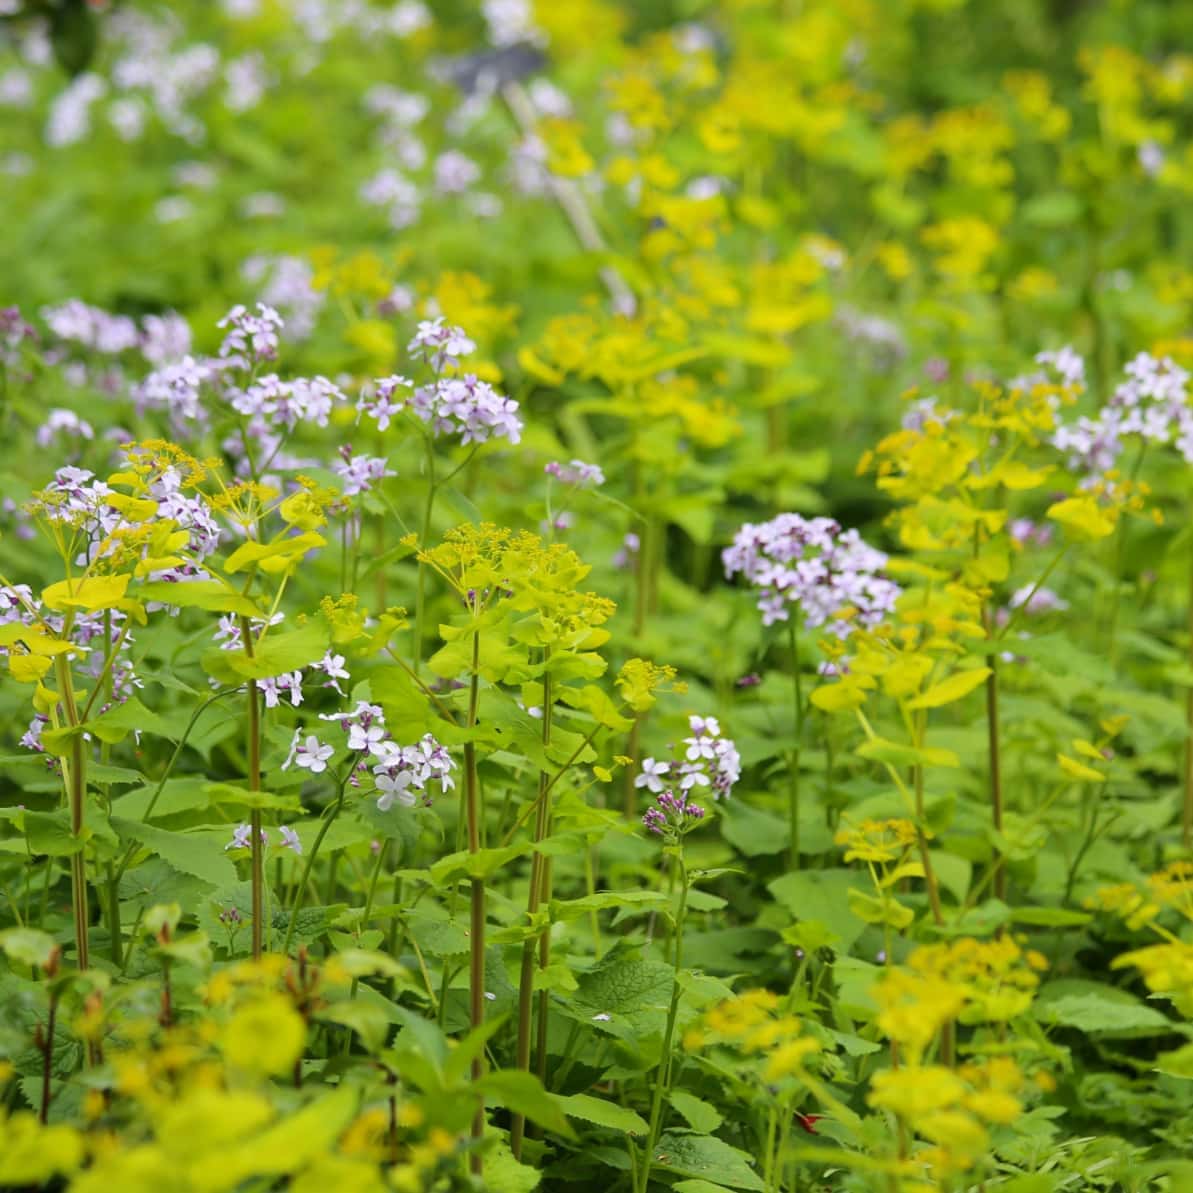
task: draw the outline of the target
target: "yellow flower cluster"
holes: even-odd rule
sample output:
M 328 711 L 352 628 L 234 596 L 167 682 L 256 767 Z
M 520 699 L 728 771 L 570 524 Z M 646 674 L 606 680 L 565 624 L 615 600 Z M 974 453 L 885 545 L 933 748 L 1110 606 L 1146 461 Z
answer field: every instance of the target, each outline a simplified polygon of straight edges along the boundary
M 839 829 L 834 838 L 836 844 L 845 847 L 844 861 L 862 860 L 871 863 L 888 863 L 900 859 L 917 841 L 915 826 L 911 821 L 904 819 L 894 819 L 882 820 L 866 819 L 855 827 L 847 826 Z
M 767 1084 L 802 1075 L 805 1060 L 821 1050 L 820 1041 L 804 1034 L 800 1019 L 780 1011 L 778 995 L 763 989 L 753 989 L 717 1004 L 705 1013 L 700 1025 L 689 1030 L 684 1039 L 685 1048 L 693 1051 L 715 1044 L 725 1044 L 747 1056 L 763 1058 L 759 1076 Z
M 1011 1124 L 1025 1109 L 1022 1096 L 1029 1083 L 1018 1064 L 1009 1057 L 997 1056 L 979 1063 L 968 1063 L 955 1070 L 938 1065 L 909 1065 L 880 1072 L 873 1079 L 867 1101 L 874 1108 L 889 1111 L 932 1146 L 916 1152 L 913 1162 L 924 1165 L 933 1177 L 946 1177 L 968 1170 L 988 1152 L 990 1126 Z

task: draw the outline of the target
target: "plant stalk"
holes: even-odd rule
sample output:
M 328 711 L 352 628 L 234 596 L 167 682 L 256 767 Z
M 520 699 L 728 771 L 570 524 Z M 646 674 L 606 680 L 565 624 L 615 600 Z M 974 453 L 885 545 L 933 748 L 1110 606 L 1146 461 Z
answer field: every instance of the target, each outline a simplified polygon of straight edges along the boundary
M 264 914 L 263 901 L 264 879 L 264 848 L 262 840 L 262 813 L 259 807 L 250 808 L 251 949 L 254 960 L 260 958 L 264 950 Z M 247 784 L 250 792 L 259 792 L 261 788 L 260 738 L 260 703 L 256 679 L 249 679 L 246 687 L 247 709 Z M 242 616 L 240 622 L 246 657 L 253 658 L 253 645 L 251 625 L 248 616 Z
M 71 738 L 67 778 L 67 791 L 72 835 L 78 844 L 71 856 L 72 905 L 77 964 L 80 971 L 89 968 L 88 913 L 84 832 L 86 781 L 86 757 L 82 732 L 78 731 Z M 68 657 L 64 653 L 55 657 L 57 678 L 67 726 L 77 730 L 80 722 Z
M 678 857 L 681 885 L 675 924 L 674 980 L 662 1047 L 662 1052 L 653 1094 L 646 1149 L 640 1173 L 639 1193 L 647 1192 L 661 1125 L 663 1098 L 670 1088 L 672 1050 L 681 994 L 680 973 L 682 960 L 683 932 L 686 913 L 689 884 L 681 848 Z
M 484 1022 L 485 948 L 485 886 L 483 878 L 473 877 L 470 884 L 470 1023 L 473 1030 L 479 1029 Z M 465 810 L 469 853 L 474 854 L 480 851 L 480 821 L 481 815 L 475 743 L 470 737 L 464 747 Z M 476 727 L 479 695 L 479 629 L 474 627 L 468 715 L 466 725 L 470 730 Z M 470 1170 L 478 1177 L 483 1174 L 483 1160 L 480 1150 L 484 1135 L 485 1113 L 482 1099 L 476 1110 L 472 1126 L 474 1149 L 470 1156 Z M 470 1066 L 473 1083 L 479 1083 L 484 1076 L 485 1064 L 484 1049 L 479 1049 Z
M 516 1054 L 517 1067 L 525 1071 L 530 1070 L 534 963 L 536 939 L 532 935 L 523 942 L 520 975 Z M 527 912 L 531 924 L 544 898 L 543 875 L 545 859 L 537 850 L 532 856 Z M 536 844 L 545 839 L 550 825 L 550 808 L 547 789 L 550 777 L 547 771 L 540 770 L 538 786 L 538 807 L 533 838 Z M 551 731 L 552 697 L 550 672 L 545 670 L 543 680 L 543 714 L 542 737 L 544 748 L 549 745 Z M 525 1115 L 514 1114 L 511 1121 L 510 1139 L 513 1156 L 520 1160 L 525 1126 Z
M 1186 850 L 1193 848 L 1193 685 L 1186 690 L 1186 726 L 1189 737 L 1186 743 L 1184 766 L 1184 790 L 1182 820 L 1182 839 Z M 1189 591 L 1187 612 L 1189 641 L 1188 648 L 1188 660 L 1193 667 L 1193 551 L 1190 551 Z
M 798 642 L 798 613 L 793 610 L 788 619 L 789 641 L 793 682 L 793 737 L 789 762 L 789 811 L 790 827 L 789 850 L 789 868 L 794 871 L 800 869 L 800 767 L 803 730 L 803 713 L 802 682 Z

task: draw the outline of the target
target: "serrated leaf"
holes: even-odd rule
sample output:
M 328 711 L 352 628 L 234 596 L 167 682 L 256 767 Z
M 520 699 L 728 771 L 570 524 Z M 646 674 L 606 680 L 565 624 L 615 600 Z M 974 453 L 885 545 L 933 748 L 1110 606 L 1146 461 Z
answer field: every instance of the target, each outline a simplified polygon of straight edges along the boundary
M 654 1164 L 660 1170 L 711 1181 L 735 1189 L 764 1190 L 764 1183 L 751 1166 L 752 1160 L 748 1153 L 735 1148 L 714 1136 L 667 1131 L 660 1138 L 653 1157 Z
M 609 1130 L 627 1134 L 645 1136 L 649 1129 L 648 1123 L 633 1110 L 603 1099 L 582 1093 L 566 1096 L 555 1094 L 551 1095 L 555 1102 L 567 1115 Z
M 236 869 L 231 859 L 223 850 L 231 836 L 227 828 L 172 832 L 150 824 L 112 817 L 112 825 L 122 838 L 139 842 L 178 871 L 201 879 L 213 887 L 228 887 L 236 881 Z
M 721 1125 L 723 1118 L 719 1111 L 712 1105 L 684 1090 L 673 1090 L 669 1096 L 672 1107 L 684 1118 L 692 1129 L 704 1134 L 711 1134 Z
M 280 793 L 265 791 L 255 791 L 233 784 L 221 782 L 213 782 L 204 784 L 203 791 L 212 806 L 217 806 L 241 808 L 297 811 L 301 809 L 301 802 L 297 793 Z

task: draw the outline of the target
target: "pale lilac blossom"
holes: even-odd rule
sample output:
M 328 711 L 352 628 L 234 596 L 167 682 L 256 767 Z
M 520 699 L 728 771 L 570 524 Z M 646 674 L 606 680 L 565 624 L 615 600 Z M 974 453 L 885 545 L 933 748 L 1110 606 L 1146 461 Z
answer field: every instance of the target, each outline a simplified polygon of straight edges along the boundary
M 738 532 L 732 545 L 721 553 L 728 578 L 740 573 L 759 591 L 757 605 L 766 626 L 788 619 L 790 605 L 798 608 L 807 627 L 823 627 L 845 639 L 853 629 L 854 620 L 845 616 L 847 610 L 856 610 L 856 621 L 868 629 L 878 625 L 892 611 L 901 589 L 882 574 L 888 556 L 866 544 L 856 530 L 843 530 L 835 520 L 823 517 L 808 519 L 789 512 L 762 524 L 745 524 Z

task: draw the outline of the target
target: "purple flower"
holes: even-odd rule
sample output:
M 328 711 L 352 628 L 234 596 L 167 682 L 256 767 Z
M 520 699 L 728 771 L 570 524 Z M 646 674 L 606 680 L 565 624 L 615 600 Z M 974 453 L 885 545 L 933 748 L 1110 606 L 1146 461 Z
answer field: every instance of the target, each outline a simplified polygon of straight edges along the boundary
M 251 849 L 251 826 L 246 823 L 241 823 L 234 828 L 232 841 L 225 845 L 225 851 L 232 849 Z M 262 843 L 267 845 L 268 839 L 265 830 L 261 829 L 260 835 Z
M 845 639 L 852 630 L 852 622 L 841 615 L 848 609 L 856 610 L 858 623 L 868 628 L 878 625 L 893 608 L 901 589 L 880 573 L 888 557 L 867 545 L 854 530 L 843 530 L 834 520 L 822 517 L 807 519 L 789 512 L 760 525 L 746 524 L 738 532 L 731 547 L 724 549 L 722 556 L 727 578 L 740 572 L 759 592 L 757 604 L 765 626 L 789 619 L 788 607 L 796 604 L 809 628 L 827 625 L 830 631 Z
M 395 401 L 394 396 L 398 389 L 413 390 L 414 382 L 397 374 L 375 381 L 372 392 L 364 391 L 356 404 L 357 416 L 366 415 L 376 422 L 378 430 L 386 430 L 394 417 L 402 412 L 407 406 L 408 394 Z
M 234 360 L 244 366 L 276 359 L 278 350 L 278 334 L 284 325 L 281 315 L 274 308 L 258 302 L 256 306 L 256 313 L 250 313 L 243 304 L 236 304 L 216 326 L 228 330 L 220 346 L 219 356 L 224 359 Z
M 350 447 L 346 446 L 340 448 L 341 459 L 332 464 L 332 470 L 344 481 L 344 493 L 348 496 L 353 496 L 370 491 L 377 482 L 387 477 L 395 476 L 396 472 L 386 467 L 388 462 L 385 457 L 354 456 Z
M 461 328 L 447 325 L 441 316 L 432 320 L 424 320 L 419 323 L 415 335 L 408 345 L 408 350 L 412 355 L 430 363 L 437 373 L 447 365 L 456 365 L 461 357 L 469 355 L 475 351 L 477 345 Z
M 291 849 L 296 854 L 300 856 L 303 852 L 302 844 L 295 830 L 287 826 L 283 826 L 279 828 L 282 847 Z
M 598 465 L 586 463 L 574 458 L 569 464 L 565 465 L 557 461 L 552 461 L 546 465 L 544 471 L 549 475 L 556 477 L 564 484 L 582 488 L 594 488 L 606 483 L 603 471 Z
M 420 794 L 427 800 L 427 784 L 436 780 L 444 793 L 455 786 L 450 772 L 456 767 L 448 752 L 431 734 L 427 734 L 414 746 L 402 746 L 391 740 L 386 742 L 375 752 L 379 760 L 373 768 L 374 781 L 378 796 L 377 805 L 380 811 L 387 811 L 395 802 L 407 807 L 415 806 Z
M 683 795 L 677 797 L 672 791 L 663 791 L 657 795 L 655 805 L 646 811 L 643 816 L 643 823 L 647 830 L 657 835 L 678 838 L 695 826 L 706 814 L 701 806 L 687 800 Z

